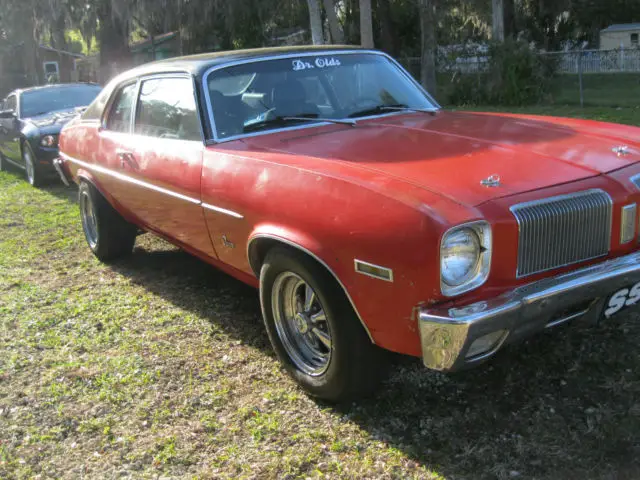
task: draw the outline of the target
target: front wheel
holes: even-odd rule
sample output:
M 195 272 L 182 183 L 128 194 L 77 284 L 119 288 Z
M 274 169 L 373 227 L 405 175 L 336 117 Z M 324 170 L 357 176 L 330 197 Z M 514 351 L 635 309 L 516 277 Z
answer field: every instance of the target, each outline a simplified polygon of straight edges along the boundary
M 82 225 L 86 240 L 91 250 L 97 258 L 104 262 L 111 261 L 127 255 L 131 254 L 137 234 L 137 228 L 126 220 L 115 210 L 92 184 L 82 181 L 79 187 L 78 196 Z
M 333 402 L 342 402 L 371 392 L 380 379 L 379 357 L 380 353 L 371 342 L 348 300 L 332 276 L 312 259 L 297 251 L 278 247 L 269 252 L 261 269 L 260 282 L 260 294 L 264 320 L 271 343 L 279 359 L 293 379 L 313 396 Z
M 24 142 L 22 149 L 22 153 L 26 176 L 28 183 L 34 187 L 40 187 L 43 183 L 43 176 L 37 163 L 36 157 L 28 143 Z

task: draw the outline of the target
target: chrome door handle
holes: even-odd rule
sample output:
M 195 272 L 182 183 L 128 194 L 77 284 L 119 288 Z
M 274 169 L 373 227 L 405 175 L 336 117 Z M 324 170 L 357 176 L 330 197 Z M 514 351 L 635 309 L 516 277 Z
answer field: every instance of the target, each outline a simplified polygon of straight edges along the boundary
M 121 167 L 125 167 L 125 163 L 132 163 L 134 159 L 133 153 L 125 150 L 117 149 L 116 152 L 116 156 L 120 159 Z

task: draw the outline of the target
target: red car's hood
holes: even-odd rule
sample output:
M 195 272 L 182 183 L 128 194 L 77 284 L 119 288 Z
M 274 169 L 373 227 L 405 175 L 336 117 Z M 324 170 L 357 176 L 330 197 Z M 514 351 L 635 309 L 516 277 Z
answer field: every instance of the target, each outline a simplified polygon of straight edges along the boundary
M 478 205 L 492 199 L 574 181 L 610 172 L 640 161 L 640 128 L 577 120 L 495 114 L 441 112 L 434 116 L 423 114 L 405 114 L 388 116 L 373 120 L 361 121 L 354 127 L 335 125 L 319 129 L 304 129 L 280 135 L 259 136 L 247 140 L 253 147 L 324 160 L 339 164 L 345 162 L 377 174 L 383 173 L 440 194 L 466 205 Z M 496 187 L 482 186 L 481 181 L 492 175 L 500 176 L 500 185 Z M 617 154 L 613 149 L 626 146 L 625 154 Z

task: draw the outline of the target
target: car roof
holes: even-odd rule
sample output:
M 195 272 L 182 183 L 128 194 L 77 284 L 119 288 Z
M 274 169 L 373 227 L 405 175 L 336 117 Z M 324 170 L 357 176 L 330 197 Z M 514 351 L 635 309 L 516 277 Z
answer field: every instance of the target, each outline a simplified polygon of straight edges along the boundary
M 315 45 L 317 46 L 309 45 L 305 46 L 293 46 L 224 51 L 177 57 L 151 62 L 135 68 L 119 76 L 119 82 L 134 77 L 156 73 L 175 72 L 186 72 L 198 77 L 212 66 L 250 59 L 257 59 L 289 55 L 298 53 L 333 52 L 361 50 L 361 46 L 337 45 Z

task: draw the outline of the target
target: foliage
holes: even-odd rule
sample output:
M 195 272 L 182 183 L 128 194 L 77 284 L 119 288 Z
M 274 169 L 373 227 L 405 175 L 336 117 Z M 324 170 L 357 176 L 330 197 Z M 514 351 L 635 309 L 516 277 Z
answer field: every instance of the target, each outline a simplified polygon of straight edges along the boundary
M 539 102 L 549 95 L 552 89 L 555 70 L 555 65 L 552 59 L 541 56 L 528 44 L 521 41 L 508 40 L 503 43 L 492 43 L 488 50 L 486 67 L 476 74 L 466 74 L 454 73 L 449 101 L 458 105 L 496 104 L 501 105 L 530 105 Z

